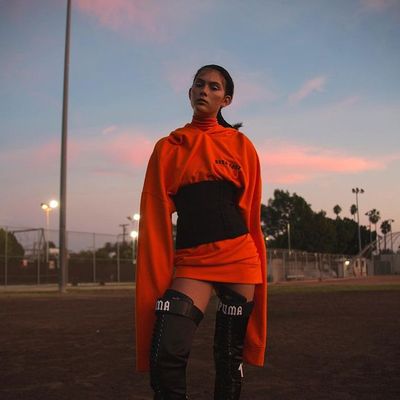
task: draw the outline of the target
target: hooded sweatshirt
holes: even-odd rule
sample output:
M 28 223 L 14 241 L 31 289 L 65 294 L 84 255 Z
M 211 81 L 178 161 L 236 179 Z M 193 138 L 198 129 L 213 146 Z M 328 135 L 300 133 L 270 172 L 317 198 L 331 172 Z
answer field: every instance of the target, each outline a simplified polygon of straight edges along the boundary
M 155 303 L 170 286 L 174 277 L 182 277 L 214 282 L 246 283 L 255 284 L 254 308 L 250 317 L 245 340 L 243 357 L 245 362 L 258 366 L 263 366 L 266 345 L 267 304 L 266 299 L 266 247 L 260 224 L 261 188 L 261 180 L 259 160 L 254 146 L 244 134 L 233 128 L 226 128 L 218 124 L 215 118 L 201 120 L 193 119 L 191 123 L 175 130 L 170 135 L 159 140 L 156 144 L 148 164 L 141 198 L 138 248 L 136 270 L 136 336 L 137 370 L 146 372 L 149 368 L 149 358 L 153 326 L 155 321 Z M 172 198 L 182 186 L 207 181 L 230 180 L 239 190 L 238 206 L 249 233 L 233 238 L 199 245 L 194 247 L 174 250 L 171 215 L 176 211 Z

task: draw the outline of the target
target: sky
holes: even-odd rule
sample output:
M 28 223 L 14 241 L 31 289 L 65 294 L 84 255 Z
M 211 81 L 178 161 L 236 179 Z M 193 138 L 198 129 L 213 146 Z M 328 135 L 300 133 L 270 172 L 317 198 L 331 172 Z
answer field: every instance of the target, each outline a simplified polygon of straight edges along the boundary
M 360 223 L 369 224 L 364 212 L 376 208 L 384 219 L 394 219 L 393 232 L 400 228 L 400 0 L 394 0 L 263 0 L 186 0 L 72 0 L 67 189 L 67 230 L 116 234 L 121 232 L 120 224 L 128 223 L 127 217 L 138 211 L 146 164 L 156 141 L 191 120 L 192 112 L 188 98 L 188 91 L 195 73 L 202 65 L 214 63 L 224 66 L 236 82 L 233 104 L 224 110 L 224 118 L 231 123 L 243 122 L 242 130 L 253 142 L 259 154 L 263 181 L 263 203 L 267 204 L 276 188 L 303 196 L 314 211 L 325 210 L 330 218 L 337 203 L 342 209 L 341 217 L 350 217 L 350 207 L 356 200 L 352 188 L 362 188 L 365 192 L 359 195 Z M 59 196 L 61 129 L 66 0 L 0 0 L 0 227 L 45 227 L 45 216 L 39 205 Z M 58 229 L 59 210 L 50 213 L 50 228 Z

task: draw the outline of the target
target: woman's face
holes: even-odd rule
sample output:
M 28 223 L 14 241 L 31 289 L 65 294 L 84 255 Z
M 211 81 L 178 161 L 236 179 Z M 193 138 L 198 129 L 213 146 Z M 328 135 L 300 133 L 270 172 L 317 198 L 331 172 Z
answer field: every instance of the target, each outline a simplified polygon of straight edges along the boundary
M 229 105 L 232 100 L 231 96 L 225 95 L 225 80 L 221 73 L 212 69 L 206 69 L 201 71 L 195 79 L 192 86 L 189 91 L 189 96 L 194 113 L 194 116 L 201 117 L 216 117 L 220 108 Z

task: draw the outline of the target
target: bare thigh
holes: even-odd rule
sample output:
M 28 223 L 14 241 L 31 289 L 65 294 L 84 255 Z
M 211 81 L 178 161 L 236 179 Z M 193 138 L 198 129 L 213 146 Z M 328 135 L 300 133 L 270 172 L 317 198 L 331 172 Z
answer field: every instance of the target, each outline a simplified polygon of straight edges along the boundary
M 172 289 L 179 291 L 190 297 L 193 301 L 196 306 L 204 313 L 205 311 L 212 293 L 213 287 L 211 283 L 204 281 L 197 280 L 193 279 L 183 278 L 175 278 L 172 283 L 171 288 Z
M 213 291 L 213 283 L 199 280 L 184 278 L 175 278 L 170 288 L 179 291 L 190 297 L 193 301 L 196 306 L 204 313 L 207 307 L 208 303 Z M 246 297 L 247 301 L 251 301 L 254 296 L 255 284 L 226 283 L 225 285 L 245 297 Z
M 247 301 L 252 301 L 254 296 L 255 286 L 254 284 L 250 284 L 232 283 L 226 283 L 225 285 L 229 287 L 231 289 L 245 297 L 246 297 Z

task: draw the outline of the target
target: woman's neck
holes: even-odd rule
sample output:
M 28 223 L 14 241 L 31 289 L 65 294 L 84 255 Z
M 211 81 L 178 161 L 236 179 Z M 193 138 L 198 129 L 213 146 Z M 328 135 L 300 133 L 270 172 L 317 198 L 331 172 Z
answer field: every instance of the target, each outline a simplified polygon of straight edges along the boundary
M 217 118 L 215 117 L 205 117 L 193 116 L 191 124 L 197 128 L 204 131 L 214 127 L 218 126 Z

